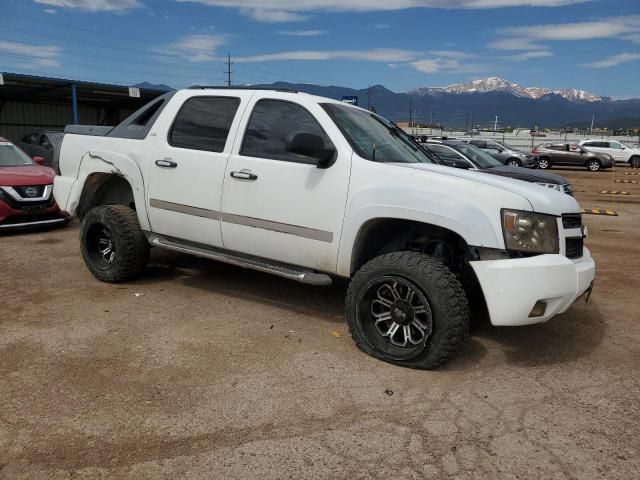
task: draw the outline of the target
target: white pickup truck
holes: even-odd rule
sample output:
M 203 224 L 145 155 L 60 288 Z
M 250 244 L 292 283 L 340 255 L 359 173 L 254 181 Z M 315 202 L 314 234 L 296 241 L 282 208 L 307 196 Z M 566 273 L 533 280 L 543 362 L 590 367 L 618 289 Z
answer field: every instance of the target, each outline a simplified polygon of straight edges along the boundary
M 161 96 L 114 128 L 83 135 L 79 127 L 70 127 L 60 149 L 60 174 L 55 180 L 54 195 L 60 206 L 81 219 L 81 250 L 88 269 L 102 282 L 124 281 L 141 272 L 148 260 L 150 245 L 255 269 L 313 285 L 328 285 L 334 276 L 350 279 L 346 300 L 346 319 L 357 346 L 370 355 L 396 364 L 416 368 L 435 368 L 450 359 L 464 342 L 470 317 L 488 316 L 494 326 L 541 323 L 566 310 L 592 286 L 596 266 L 583 242 L 586 235 L 579 206 L 572 196 L 520 181 L 439 165 L 394 124 L 371 112 L 329 99 L 291 91 L 275 90 L 194 87 Z

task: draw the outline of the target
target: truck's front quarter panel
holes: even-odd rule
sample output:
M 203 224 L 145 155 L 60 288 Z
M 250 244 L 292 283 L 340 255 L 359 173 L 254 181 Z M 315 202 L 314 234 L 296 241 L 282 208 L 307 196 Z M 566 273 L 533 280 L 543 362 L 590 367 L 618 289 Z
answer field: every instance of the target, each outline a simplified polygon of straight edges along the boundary
M 431 172 L 427 172 L 391 164 L 377 163 L 362 159 L 354 154 L 350 185 L 338 263 L 338 274 L 347 277 L 351 275 L 353 250 L 359 234 L 368 221 L 379 219 L 393 219 L 408 220 L 441 227 L 457 234 L 470 246 L 498 249 L 505 248 L 501 227 L 500 210 L 506 204 L 515 209 L 531 210 L 530 204 L 521 196 L 480 183 Z

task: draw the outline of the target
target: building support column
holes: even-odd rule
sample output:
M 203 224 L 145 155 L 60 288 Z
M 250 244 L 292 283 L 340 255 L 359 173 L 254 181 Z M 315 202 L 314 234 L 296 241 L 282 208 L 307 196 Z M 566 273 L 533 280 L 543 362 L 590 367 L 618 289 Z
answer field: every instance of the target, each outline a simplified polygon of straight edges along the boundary
M 78 124 L 78 115 L 77 100 L 77 96 L 76 85 L 72 83 L 72 106 L 73 120 L 73 124 L 76 125 Z

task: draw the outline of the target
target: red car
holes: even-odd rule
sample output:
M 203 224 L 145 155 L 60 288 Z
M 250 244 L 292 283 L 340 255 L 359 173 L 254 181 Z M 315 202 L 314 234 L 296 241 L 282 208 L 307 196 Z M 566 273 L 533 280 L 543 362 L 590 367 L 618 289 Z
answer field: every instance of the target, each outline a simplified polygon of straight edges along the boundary
M 0 231 L 12 229 L 60 225 L 68 223 L 70 217 L 67 213 L 60 210 L 53 197 L 53 182 L 55 175 L 54 169 L 40 165 L 45 160 L 36 156 L 33 160 L 17 147 L 0 136 Z

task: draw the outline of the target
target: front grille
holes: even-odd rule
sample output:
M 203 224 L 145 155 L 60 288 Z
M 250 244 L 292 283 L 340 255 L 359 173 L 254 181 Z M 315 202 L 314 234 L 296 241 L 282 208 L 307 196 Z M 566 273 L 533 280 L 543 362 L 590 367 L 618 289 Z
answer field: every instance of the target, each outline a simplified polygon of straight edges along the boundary
M 583 238 L 577 237 L 579 238 L 566 238 L 566 254 L 567 258 L 581 258 L 583 255 L 583 249 L 584 243 Z
M 44 192 L 45 185 L 35 185 L 33 186 L 17 186 L 13 187 L 18 193 L 22 198 L 26 198 L 41 197 Z
M 562 219 L 563 227 L 566 229 L 580 228 L 582 225 L 582 218 L 581 214 L 563 214 Z

